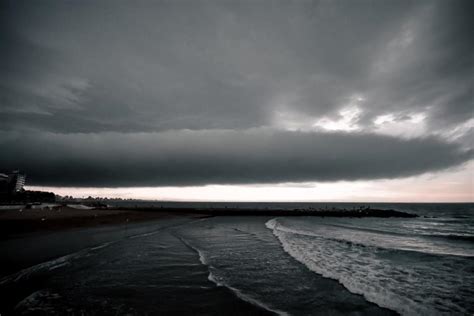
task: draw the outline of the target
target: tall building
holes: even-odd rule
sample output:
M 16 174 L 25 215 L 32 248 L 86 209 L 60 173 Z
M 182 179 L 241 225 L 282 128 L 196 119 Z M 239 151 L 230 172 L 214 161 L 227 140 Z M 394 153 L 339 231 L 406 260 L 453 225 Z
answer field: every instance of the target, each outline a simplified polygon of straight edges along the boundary
M 19 173 L 18 170 L 15 175 L 14 186 L 14 191 L 17 192 L 22 191 L 26 181 L 26 174 Z
M 26 181 L 26 175 L 18 170 L 14 170 L 6 173 L 0 173 L 0 193 L 9 194 L 18 192 L 22 191 Z
M 39 202 L 42 203 L 53 203 L 56 199 L 55 194 L 51 192 L 35 191 L 24 190 L 26 175 L 18 170 L 12 170 L 14 171 L 0 172 L 0 203 L 5 204 L 19 204 Z

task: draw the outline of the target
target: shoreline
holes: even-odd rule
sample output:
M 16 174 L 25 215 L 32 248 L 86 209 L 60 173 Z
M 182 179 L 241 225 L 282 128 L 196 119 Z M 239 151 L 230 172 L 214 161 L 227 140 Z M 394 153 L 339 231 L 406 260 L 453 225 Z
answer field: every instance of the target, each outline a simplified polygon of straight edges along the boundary
M 23 270 L 70 254 L 87 248 L 99 246 L 103 244 L 142 235 L 152 234 L 156 231 L 190 222 L 200 218 L 192 215 L 171 216 L 162 214 L 162 216 L 141 218 L 135 221 L 121 221 L 122 216 L 109 218 L 106 223 L 96 225 L 92 222 L 79 218 L 79 222 L 70 222 L 65 226 L 55 225 L 49 229 L 41 227 L 31 231 L 10 235 L 5 238 L 0 239 L 0 248 L 4 254 L 0 259 L 3 270 L 0 274 L 0 279 Z
M 0 210 L 0 240 L 6 240 L 21 237 L 25 235 L 31 234 L 62 231 L 80 228 L 88 228 L 110 226 L 124 225 L 178 217 L 198 217 L 205 216 L 198 213 L 176 212 L 150 212 L 131 209 L 78 209 L 61 206 L 62 207 L 36 209 L 10 210 Z
M 66 273 L 66 282 L 59 290 L 46 284 L 72 267 L 95 257 L 95 269 L 91 271 L 95 278 L 116 277 L 121 280 L 123 274 L 106 274 L 97 272 L 104 263 L 120 260 L 131 260 L 122 267 L 136 272 L 145 268 L 151 270 L 144 274 L 150 278 L 156 278 L 152 287 L 143 287 L 144 296 L 156 295 L 156 290 L 161 292 L 160 304 L 155 307 L 160 312 L 190 312 L 189 303 L 198 315 L 219 315 L 225 312 L 250 315 L 273 315 L 273 312 L 236 296 L 230 288 L 218 286 L 208 279 L 209 268 L 200 261 L 199 254 L 184 243 L 171 232 L 174 228 L 199 220 L 197 216 L 180 214 L 179 216 L 162 216 L 154 220 L 131 223 L 126 231 L 124 225 L 113 225 L 59 231 L 46 234 L 31 235 L 0 242 L 3 248 L 12 258 L 2 258 L 5 269 L 0 279 L 0 293 L 9 299 L 0 304 L 0 310 L 7 314 L 21 312 L 43 308 L 52 309 L 57 313 L 66 312 L 74 309 L 80 312 L 99 308 L 101 312 L 109 313 L 114 308 L 113 304 L 101 306 L 87 304 L 83 306 L 83 301 L 74 300 L 76 295 L 84 295 L 85 302 L 92 297 L 103 297 L 100 291 L 91 296 L 89 287 L 94 288 L 103 282 L 91 282 L 85 292 L 75 288 L 81 281 L 74 286 L 74 296 L 67 297 L 68 290 L 63 292 L 63 286 L 67 289 L 70 275 Z M 164 243 L 166 247 L 160 246 L 151 251 L 161 254 L 155 257 L 159 261 L 152 265 L 143 265 L 134 271 L 135 251 L 141 251 L 139 246 L 151 239 L 156 238 L 152 243 Z M 102 289 L 106 292 L 104 300 L 115 293 L 115 287 L 104 286 Z M 133 286 L 125 281 L 119 291 L 133 291 Z M 105 254 L 111 256 L 111 250 L 116 259 L 103 261 L 99 258 Z M 130 308 L 140 306 L 146 310 L 154 305 L 132 304 Z M 23 246 L 32 244 L 39 248 L 32 252 Z M 180 297 L 188 302 L 183 305 L 176 299 Z M 72 268 L 71 273 L 88 273 Z M 76 278 L 76 280 L 86 280 L 88 275 Z M 140 302 L 144 298 L 140 295 L 136 297 Z M 143 255 L 148 254 L 148 250 L 144 250 Z M 113 299 L 121 300 L 119 295 Z M 163 286 L 162 290 L 154 289 Z M 206 299 L 202 300 L 201 295 Z
M 62 231 L 78 228 L 86 228 L 137 223 L 176 217 L 212 217 L 216 216 L 223 217 L 248 216 L 297 217 L 303 216 L 320 217 L 335 217 L 364 218 L 368 217 L 387 218 L 395 217 L 400 218 L 409 218 L 418 217 L 418 215 L 389 209 L 388 210 L 367 208 L 351 209 L 287 209 L 255 209 L 233 208 L 187 208 L 181 207 L 177 208 L 169 207 L 119 207 L 97 208 L 77 208 L 66 206 L 46 206 L 36 208 L 4 209 L 0 210 L 0 240 L 6 240 L 20 237 L 27 234 Z
M 3 243 L 15 262 L 10 262 L 11 268 L 23 265 L 24 269 L 6 275 L 5 282 L 0 288 L 4 296 L 10 298 L 0 307 L 6 313 L 46 307 L 61 313 L 69 310 L 109 312 L 126 301 L 131 311 L 138 307 L 144 311 L 153 310 L 163 313 L 188 313 L 192 310 L 198 315 L 220 315 L 225 312 L 234 315 L 285 315 L 286 311 L 247 290 L 244 284 L 235 283 L 238 279 L 224 281 L 220 279 L 224 271 L 219 263 L 210 261 L 213 256 L 199 248 L 208 244 L 213 250 L 220 242 L 212 230 L 224 231 L 223 237 L 228 240 L 230 249 L 243 252 L 238 256 L 248 264 L 255 264 L 254 260 L 248 260 L 247 247 L 240 248 L 241 242 L 248 243 L 254 247 L 270 247 L 267 243 L 254 244 L 255 240 L 265 239 L 273 235 L 263 224 L 269 217 L 212 217 L 213 224 L 199 224 L 200 220 L 194 216 L 175 216 L 148 222 L 134 223 L 125 230 L 123 224 L 56 232 L 7 241 Z M 296 279 L 314 279 L 315 294 L 326 303 L 319 307 L 321 312 L 328 311 L 340 312 L 355 309 L 368 315 L 395 315 L 396 313 L 368 301 L 360 295 L 352 293 L 336 281 L 317 275 L 296 262 L 281 249 L 281 245 L 275 240 L 271 253 L 277 263 L 283 260 L 283 267 L 291 263 L 290 271 L 296 274 Z M 191 246 L 184 241 L 194 240 L 193 235 L 205 238 L 213 237 L 203 244 Z M 160 292 L 159 305 L 145 304 Z M 29 262 L 16 260 L 25 255 L 35 260 Z M 245 270 L 236 269 L 228 272 L 245 275 Z M 124 301 L 121 293 L 128 293 L 132 299 Z M 261 237 L 256 239 L 252 234 L 241 234 L 249 230 Z M 135 295 L 137 282 L 141 285 L 139 295 Z M 89 301 L 91 299 L 109 303 L 102 305 Z M 110 271 L 129 271 L 126 273 L 110 273 Z M 348 302 L 341 307 L 337 302 Z M 262 267 L 248 271 L 260 271 Z M 109 302 L 112 297 L 117 303 Z M 222 267 L 229 267 L 224 261 Z M 181 303 L 184 298 L 187 304 Z M 224 255 L 221 259 L 227 260 Z
M 132 236 L 150 236 L 156 234 L 157 229 L 161 231 L 158 236 L 164 236 L 165 229 L 190 223 L 201 218 L 212 217 L 219 222 L 238 223 L 244 219 L 236 217 L 252 217 L 257 220 L 267 217 L 282 216 L 282 210 L 202 209 L 181 209 L 153 208 L 141 209 L 135 208 L 82 210 L 67 208 L 54 211 L 50 209 L 33 209 L 10 212 L 7 217 L 5 211 L 0 218 L 0 223 L 6 221 L 29 222 L 35 225 L 39 225 L 50 222 L 47 226 L 38 226 L 35 230 L 14 236 L 10 239 L 1 242 L 4 246 L 10 244 L 6 249 L 9 257 L 8 267 L 12 273 L 14 268 L 21 266 L 27 268 L 43 262 L 69 254 L 73 251 L 92 247 L 92 249 L 101 244 L 108 244 L 109 236 L 114 235 L 124 242 L 145 240 L 149 237 L 136 239 Z M 229 300 L 239 308 L 256 315 L 273 314 L 275 310 L 269 310 L 241 297 L 230 288 L 225 286 L 226 289 L 222 294 L 214 294 Z M 393 310 L 388 311 L 362 297 L 366 303 L 362 302 L 360 308 L 367 308 L 371 311 L 384 311 L 391 315 Z M 324 282 L 334 287 L 334 293 L 342 296 L 349 295 L 345 291 L 360 296 L 345 289 L 341 291 L 334 280 Z M 352 212 L 340 210 L 336 212 L 331 211 L 333 215 L 338 216 L 354 217 Z M 207 302 L 196 305 L 204 309 L 215 308 Z M 169 243 L 160 238 L 156 240 L 168 245 L 178 246 L 175 242 Z M 169 275 L 181 278 L 185 270 Z M 229 228 L 231 232 L 240 236 L 243 231 Z M 237 296 L 239 301 L 234 300 L 224 292 L 228 292 Z M 322 216 L 327 213 L 317 213 L 312 209 L 314 216 Z M 299 216 L 307 216 L 305 211 L 297 211 Z M 179 288 L 173 289 L 180 293 L 185 290 Z M 248 224 L 244 221 L 242 228 L 248 228 Z M 196 253 L 201 264 L 203 264 L 200 255 Z M 393 215 L 384 211 L 383 216 Z M 45 214 L 50 216 L 41 221 Z M 166 269 L 166 264 L 159 269 Z M 254 220 L 248 218 L 249 223 Z M 189 227 L 184 230 L 189 232 Z M 221 292 L 222 288 L 217 285 Z

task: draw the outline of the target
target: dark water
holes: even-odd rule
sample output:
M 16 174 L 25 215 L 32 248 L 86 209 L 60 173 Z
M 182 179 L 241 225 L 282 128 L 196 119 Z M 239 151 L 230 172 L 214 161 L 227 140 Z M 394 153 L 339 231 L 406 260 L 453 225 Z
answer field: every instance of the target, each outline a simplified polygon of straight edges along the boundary
M 271 312 L 239 299 L 229 289 L 217 286 L 208 279 L 209 273 L 208 268 L 200 262 L 198 253 L 173 234 L 173 228 L 191 220 L 165 220 L 155 223 L 151 223 L 146 227 L 132 227 L 127 235 L 116 231 L 110 232 L 107 243 L 105 233 L 101 230 L 101 242 L 98 246 L 88 247 L 70 254 L 29 267 L 3 278 L 0 282 L 0 292 L 2 299 L 0 304 L 2 315 L 127 315 L 185 314 L 202 315 L 221 315 L 225 313 L 232 315 L 271 315 Z M 62 244 L 69 244 L 63 237 Z M 52 237 L 62 237 L 60 233 Z
M 150 314 L 255 315 L 269 313 L 297 315 L 343 315 L 347 314 L 372 315 L 399 313 L 409 315 L 474 314 L 474 204 L 370 204 L 374 207 L 391 208 L 419 214 L 423 217 L 408 219 L 335 218 L 247 217 L 219 217 L 196 220 L 184 220 L 166 225 L 162 222 L 131 230 L 129 234 L 111 232 L 106 239 L 103 235 L 98 244 L 23 270 L 2 279 L 0 287 L 3 314 L 120 314 L 143 315 Z M 238 206 L 249 208 L 318 208 L 321 204 L 248 204 Z M 343 207 L 350 208 L 361 204 L 344 204 Z M 236 203 L 219 205 L 236 207 Z

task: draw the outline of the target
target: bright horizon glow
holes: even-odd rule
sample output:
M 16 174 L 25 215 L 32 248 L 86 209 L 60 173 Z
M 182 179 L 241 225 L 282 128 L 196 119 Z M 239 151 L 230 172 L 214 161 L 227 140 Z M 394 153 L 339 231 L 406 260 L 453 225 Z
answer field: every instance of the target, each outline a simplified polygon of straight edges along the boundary
M 472 170 L 474 170 L 474 160 L 462 166 L 441 172 L 400 179 L 390 179 L 363 181 L 343 181 L 327 183 L 316 182 L 249 185 L 219 185 L 172 187 L 87 188 L 46 187 L 42 186 L 28 186 L 27 189 L 36 190 L 50 191 L 63 196 L 68 195 L 79 198 L 86 196 L 146 200 L 167 201 L 214 202 L 474 202 L 474 188 Z

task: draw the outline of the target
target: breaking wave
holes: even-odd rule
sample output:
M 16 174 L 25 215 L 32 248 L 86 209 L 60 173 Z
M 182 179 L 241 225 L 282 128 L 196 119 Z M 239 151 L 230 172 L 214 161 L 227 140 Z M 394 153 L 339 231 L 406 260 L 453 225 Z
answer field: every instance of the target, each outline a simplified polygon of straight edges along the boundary
M 206 258 L 206 254 L 201 250 L 193 245 L 187 240 L 179 236 L 177 236 L 185 245 L 197 253 L 199 257 L 200 262 L 208 268 L 209 273 L 208 280 L 212 282 L 218 286 L 222 286 L 227 288 L 233 293 L 240 299 L 263 309 L 277 314 L 283 316 L 288 316 L 289 314 L 283 311 L 275 309 L 260 301 L 232 286 L 226 282 L 224 277 L 221 276 L 218 269 L 210 264 L 208 259 Z
M 366 233 L 355 230 L 340 230 L 329 225 L 309 225 L 305 222 L 272 219 L 265 224 L 278 239 L 285 251 L 312 271 L 328 278 L 335 279 L 353 293 L 363 295 L 367 300 L 405 315 L 430 315 L 446 313 L 468 314 L 473 305 L 473 291 L 467 286 L 463 287 L 458 283 L 469 280 L 468 284 L 473 284 L 473 276 L 465 267 L 473 267 L 474 259 L 469 257 L 435 254 L 397 249 L 392 242 L 389 247 L 383 244 L 384 238 L 377 240 L 376 236 L 371 235 L 364 238 L 358 235 Z M 452 288 L 456 288 L 458 292 L 453 295 Z M 463 296 L 464 304 L 460 301 L 459 296 Z

